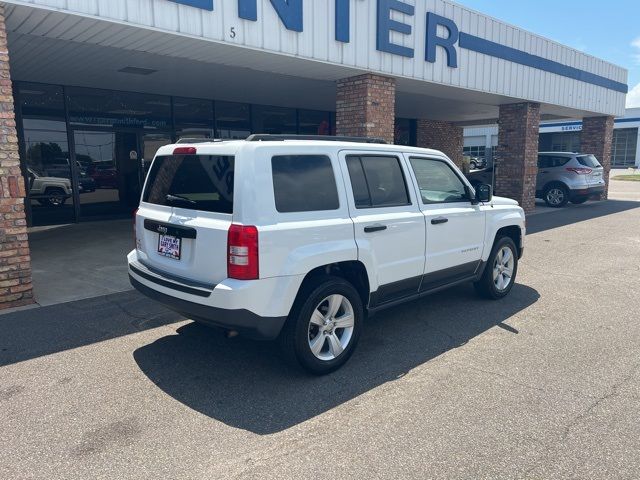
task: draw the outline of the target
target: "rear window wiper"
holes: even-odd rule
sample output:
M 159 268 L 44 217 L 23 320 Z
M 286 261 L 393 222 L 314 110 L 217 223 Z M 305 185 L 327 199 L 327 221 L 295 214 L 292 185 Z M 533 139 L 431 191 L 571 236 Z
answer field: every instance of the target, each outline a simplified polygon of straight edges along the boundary
M 196 205 L 197 202 L 186 197 L 178 195 L 168 194 L 164 198 L 169 202 L 173 202 L 171 203 L 178 202 L 187 203 L 191 205 Z

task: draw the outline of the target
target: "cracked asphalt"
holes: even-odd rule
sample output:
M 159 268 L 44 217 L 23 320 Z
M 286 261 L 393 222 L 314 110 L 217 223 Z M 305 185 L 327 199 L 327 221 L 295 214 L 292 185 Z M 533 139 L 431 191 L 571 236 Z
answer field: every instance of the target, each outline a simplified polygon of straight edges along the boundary
M 289 478 L 460 478 L 487 479 L 514 478 L 640 479 L 640 192 L 624 184 L 624 195 L 602 202 L 531 216 L 528 220 L 529 235 L 516 286 L 508 298 L 499 302 L 481 301 L 467 285 L 389 311 L 370 319 L 356 354 L 345 368 L 325 378 L 311 377 L 283 365 L 273 344 L 223 338 L 220 334 L 178 317 L 132 291 L 0 316 L 0 478 L 6 479 Z

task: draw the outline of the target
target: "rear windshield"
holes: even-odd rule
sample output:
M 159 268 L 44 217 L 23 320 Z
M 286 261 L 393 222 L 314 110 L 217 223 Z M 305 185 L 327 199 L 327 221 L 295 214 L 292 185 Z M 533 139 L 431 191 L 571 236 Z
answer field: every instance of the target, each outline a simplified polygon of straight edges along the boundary
M 587 167 L 594 168 L 601 167 L 601 165 L 598 161 L 594 155 L 580 155 L 582 156 L 577 156 L 577 159 L 580 164 Z
M 188 155 L 190 156 L 162 156 L 155 159 L 149 173 L 143 198 L 144 202 L 160 205 L 229 214 L 233 213 L 234 163 L 234 156 Z

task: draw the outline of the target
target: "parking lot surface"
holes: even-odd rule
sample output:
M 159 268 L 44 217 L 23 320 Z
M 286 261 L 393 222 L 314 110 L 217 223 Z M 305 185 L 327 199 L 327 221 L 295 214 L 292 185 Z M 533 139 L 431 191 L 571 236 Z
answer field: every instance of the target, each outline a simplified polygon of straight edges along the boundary
M 282 364 L 275 345 L 223 337 L 214 331 L 185 320 L 131 291 L 0 316 L 0 479 L 50 478 L 259 478 L 263 479 L 338 478 L 640 478 L 640 290 L 640 204 L 632 196 L 530 217 L 527 242 L 516 285 L 508 298 L 498 302 L 478 300 L 471 286 L 463 286 L 385 312 L 370 319 L 354 357 L 341 371 L 318 379 Z

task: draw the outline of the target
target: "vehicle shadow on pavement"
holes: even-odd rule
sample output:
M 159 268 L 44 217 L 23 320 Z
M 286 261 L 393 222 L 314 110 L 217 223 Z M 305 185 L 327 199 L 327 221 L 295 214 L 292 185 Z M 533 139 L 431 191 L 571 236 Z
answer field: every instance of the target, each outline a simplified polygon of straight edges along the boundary
M 166 336 L 135 351 L 134 358 L 140 368 L 155 385 L 184 405 L 230 426 L 263 435 L 279 432 L 306 421 L 383 384 L 398 379 L 414 368 L 452 349 L 462 347 L 471 339 L 495 326 L 501 326 L 512 335 L 518 333 L 515 328 L 502 323 L 539 300 L 538 291 L 517 283 L 508 297 L 498 302 L 479 299 L 470 285 L 461 286 L 381 313 L 367 321 L 358 348 L 350 361 L 340 370 L 324 377 L 314 377 L 284 363 L 274 342 L 257 342 L 242 338 L 226 339 L 221 333 L 196 323 L 191 323 L 179 328 L 176 335 Z
M 527 234 L 532 234 L 547 230 L 585 221 L 634 209 L 640 208 L 640 202 L 620 200 L 605 200 L 607 201 L 591 202 L 578 206 L 571 205 L 565 208 L 561 208 L 556 210 L 533 215 L 527 217 Z
M 0 316 L 0 367 L 67 350 L 77 348 L 154 328 L 184 320 L 179 314 L 169 311 L 161 305 L 133 291 L 131 291 L 44 307 L 7 313 Z

